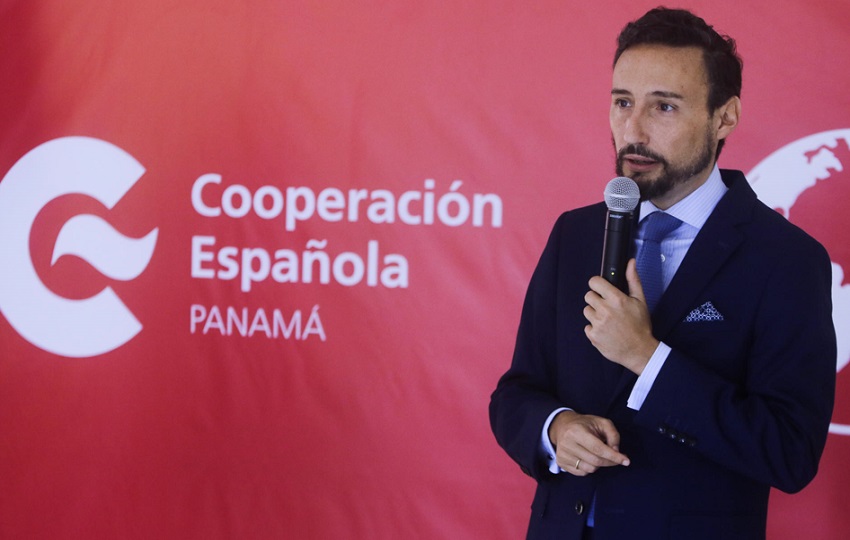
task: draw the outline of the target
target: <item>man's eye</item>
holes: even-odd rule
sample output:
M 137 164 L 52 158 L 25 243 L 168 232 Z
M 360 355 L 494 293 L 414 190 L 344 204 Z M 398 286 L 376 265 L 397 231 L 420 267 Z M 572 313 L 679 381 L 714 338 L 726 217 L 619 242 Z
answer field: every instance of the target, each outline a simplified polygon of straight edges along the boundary
M 662 103 L 658 105 L 658 108 L 663 112 L 671 112 L 675 110 L 675 108 L 672 104 Z
M 617 99 L 615 99 L 614 102 L 615 106 L 619 108 L 626 108 L 630 106 L 630 104 L 628 100 L 621 98 Z

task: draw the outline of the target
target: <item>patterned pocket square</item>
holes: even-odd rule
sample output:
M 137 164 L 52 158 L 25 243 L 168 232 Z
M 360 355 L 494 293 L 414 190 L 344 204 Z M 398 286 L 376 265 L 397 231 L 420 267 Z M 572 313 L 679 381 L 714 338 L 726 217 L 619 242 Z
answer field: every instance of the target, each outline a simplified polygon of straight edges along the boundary
M 684 321 L 689 323 L 694 322 L 706 322 L 723 321 L 724 319 L 723 315 L 713 306 L 712 302 L 709 301 L 690 312 Z

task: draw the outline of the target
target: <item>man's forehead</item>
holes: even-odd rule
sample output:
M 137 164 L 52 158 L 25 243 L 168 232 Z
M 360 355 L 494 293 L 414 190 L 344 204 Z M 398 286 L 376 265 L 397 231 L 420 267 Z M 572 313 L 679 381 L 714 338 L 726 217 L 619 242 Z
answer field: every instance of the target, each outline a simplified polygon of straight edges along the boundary
M 707 87 L 708 82 L 702 50 L 696 47 L 674 47 L 662 45 L 638 45 L 624 51 L 613 68 L 613 88 L 617 93 L 652 94 L 661 97 L 684 97 Z
M 659 43 L 641 43 L 623 50 L 614 67 L 619 64 L 623 58 L 636 55 L 658 57 L 658 58 L 677 57 L 690 58 L 694 60 L 698 59 L 702 59 L 703 49 L 697 46 L 688 45 L 686 46 L 676 46 Z

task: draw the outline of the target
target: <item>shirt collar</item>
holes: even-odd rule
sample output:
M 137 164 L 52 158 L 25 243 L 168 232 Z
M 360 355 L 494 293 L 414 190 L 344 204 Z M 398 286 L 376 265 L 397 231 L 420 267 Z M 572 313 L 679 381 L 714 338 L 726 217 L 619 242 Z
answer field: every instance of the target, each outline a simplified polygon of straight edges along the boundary
M 705 183 L 683 199 L 668 208 L 666 212 L 697 229 L 701 229 L 711 213 L 728 189 L 722 180 L 718 166 L 716 164 Z M 642 201 L 640 209 L 640 221 L 651 213 L 659 210 L 651 201 Z

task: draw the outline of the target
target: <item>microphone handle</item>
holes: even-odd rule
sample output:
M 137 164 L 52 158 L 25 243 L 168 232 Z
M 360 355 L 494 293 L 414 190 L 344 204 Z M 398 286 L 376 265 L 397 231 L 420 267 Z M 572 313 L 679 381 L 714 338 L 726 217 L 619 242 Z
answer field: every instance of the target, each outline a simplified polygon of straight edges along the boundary
M 625 293 L 628 293 L 628 287 L 625 275 L 625 271 L 631 245 L 631 239 L 632 213 L 618 212 L 609 210 L 607 214 L 603 251 L 602 265 L 600 275 Z

